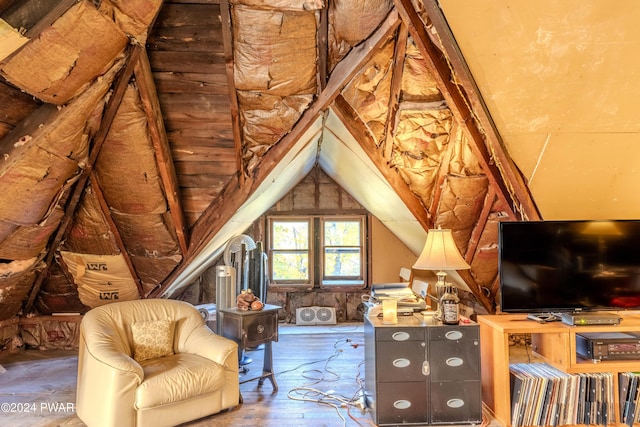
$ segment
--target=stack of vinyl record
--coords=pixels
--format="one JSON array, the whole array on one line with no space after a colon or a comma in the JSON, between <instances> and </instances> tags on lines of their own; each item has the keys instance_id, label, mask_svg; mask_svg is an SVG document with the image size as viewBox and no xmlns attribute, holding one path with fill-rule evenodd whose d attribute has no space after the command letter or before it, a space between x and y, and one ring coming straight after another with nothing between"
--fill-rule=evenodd
<instances>
[{"instance_id":1,"label":"stack of vinyl record","mask_svg":"<svg viewBox=\"0 0 640 427\"><path fill-rule=\"evenodd\" d=\"M630 426L635 423L640 422L640 406L639 402L640 394L640 373L636 372L624 372L619 374L619 382L620 402L619 400L621 422Z\"/></svg>"},{"instance_id":2,"label":"stack of vinyl record","mask_svg":"<svg viewBox=\"0 0 640 427\"><path fill-rule=\"evenodd\" d=\"M582 424L594 424L605 425L613 423L614 416L613 373L592 373L568 374L546 363L515 363L510 365L510 371L512 402L512 418L511 423L513 427L532 426L554 426Z\"/></svg>"}]
</instances>

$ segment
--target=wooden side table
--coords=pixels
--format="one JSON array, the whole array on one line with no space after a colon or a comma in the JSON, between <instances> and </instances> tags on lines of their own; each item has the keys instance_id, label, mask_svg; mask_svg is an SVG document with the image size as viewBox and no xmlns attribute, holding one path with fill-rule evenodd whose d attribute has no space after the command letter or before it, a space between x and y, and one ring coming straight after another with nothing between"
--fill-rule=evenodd
<instances>
[{"instance_id":1,"label":"wooden side table","mask_svg":"<svg viewBox=\"0 0 640 427\"><path fill-rule=\"evenodd\" d=\"M272 341L278 341L278 312L281 307L273 305L266 304L263 309L258 311L248 310L246 311L235 308L229 308L221 309L222 319L222 336L233 340L238 344L239 358L245 349L256 347L264 343L264 354L263 371L261 375L240 382L240 384L258 379L260 387L264 382L266 377L271 381L274 391L278 390L273 370Z\"/></svg>"}]
</instances>

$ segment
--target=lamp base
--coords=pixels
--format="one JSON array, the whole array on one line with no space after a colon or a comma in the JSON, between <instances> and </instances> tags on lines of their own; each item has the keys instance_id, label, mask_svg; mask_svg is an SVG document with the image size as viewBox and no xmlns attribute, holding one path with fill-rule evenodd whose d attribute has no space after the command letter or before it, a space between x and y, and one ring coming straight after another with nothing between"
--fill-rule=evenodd
<instances>
[{"instance_id":1,"label":"lamp base","mask_svg":"<svg viewBox=\"0 0 640 427\"><path fill-rule=\"evenodd\" d=\"M436 273L438 279L435 284L435 288L438 305L436 312L434 316L437 320L442 320L442 314L441 299L445 292L446 286L446 278L447 274L441 270Z\"/></svg>"}]
</instances>

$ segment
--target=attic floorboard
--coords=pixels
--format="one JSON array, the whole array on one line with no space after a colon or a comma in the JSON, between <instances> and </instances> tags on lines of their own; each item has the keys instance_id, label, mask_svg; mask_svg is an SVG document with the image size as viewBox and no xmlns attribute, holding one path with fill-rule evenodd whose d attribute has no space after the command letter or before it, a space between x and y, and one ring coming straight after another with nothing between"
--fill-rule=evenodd
<instances>
[{"instance_id":1,"label":"attic floorboard","mask_svg":"<svg viewBox=\"0 0 640 427\"><path fill-rule=\"evenodd\" d=\"M298 387L313 387L325 391L334 390L349 399L358 391L359 385L355 377L363 378L364 367L360 366L364 359L362 324L330 327L309 327L281 326L279 341L273 344L274 368L279 389L275 394L268 379L260 388L257 381L251 381L240 385L244 403L234 409L185 424L190 427L245 426L277 426L281 427L305 425L311 427L344 425L348 426L371 425L369 415L358 412L351 415L362 419L358 422L349 419L345 409L340 410L348 422L344 424L335 410L329 406L289 399L286 394ZM77 373L77 350L36 351L28 350L18 353L0 355L0 364L6 372L0 373L0 425L10 425L14 427L29 427L50 426L77 427L86 425L75 415L75 396ZM264 350L246 352L253 361L248 365L249 373L240 375L240 380L253 378L261 372ZM30 412L4 412L2 404L16 405L29 408Z\"/></svg>"},{"instance_id":2,"label":"attic floorboard","mask_svg":"<svg viewBox=\"0 0 640 427\"><path fill-rule=\"evenodd\" d=\"M290 427L337 427L374 426L369 415L353 408L349 414L345 408L337 409L331 406L291 399L288 395L294 395L297 388L310 387L349 399L359 391L358 379L364 380L364 340L361 323L328 327L320 326L307 327L291 325L281 326L279 341L273 344L274 368L279 389L276 393L267 379L261 387L255 380L240 385L244 402L236 408L182 425L192 427L220 427L224 426L245 427L267 426ZM42 427L46 426L79 427L86 425L75 415L75 396L77 372L77 350L36 351L28 350L18 353L0 355L0 425L10 425L14 427ZM240 376L241 381L254 377L261 371L264 351L257 350L246 353L253 361L248 365L249 372ZM14 405L18 408L29 408L29 412L22 411L6 412L4 404ZM499 426L494 419L486 424L491 427Z\"/></svg>"}]
</instances>

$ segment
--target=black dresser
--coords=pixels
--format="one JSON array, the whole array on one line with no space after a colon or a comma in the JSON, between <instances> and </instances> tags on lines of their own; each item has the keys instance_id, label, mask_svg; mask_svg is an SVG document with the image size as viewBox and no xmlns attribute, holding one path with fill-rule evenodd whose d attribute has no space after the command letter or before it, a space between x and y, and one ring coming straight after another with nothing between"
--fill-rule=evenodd
<instances>
[{"instance_id":1,"label":"black dresser","mask_svg":"<svg viewBox=\"0 0 640 427\"><path fill-rule=\"evenodd\" d=\"M365 337L365 399L374 423L380 426L470 424L479 424L482 420L482 408L480 370L479 326L473 322L456 325L444 325L431 317L424 317L420 314L409 316L399 316L397 324L391 325L383 324L382 319L365 317L364 329Z\"/></svg>"}]
</instances>

